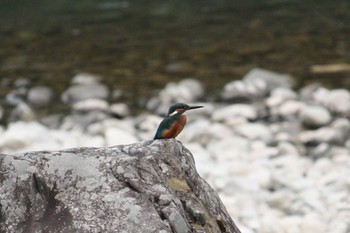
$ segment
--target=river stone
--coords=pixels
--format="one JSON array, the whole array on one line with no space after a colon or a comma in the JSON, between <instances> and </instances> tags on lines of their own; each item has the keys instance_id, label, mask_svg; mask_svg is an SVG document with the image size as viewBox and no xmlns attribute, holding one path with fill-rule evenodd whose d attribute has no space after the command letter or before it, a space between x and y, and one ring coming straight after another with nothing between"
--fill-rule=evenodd
<instances>
[{"instance_id":1,"label":"river stone","mask_svg":"<svg viewBox=\"0 0 350 233\"><path fill-rule=\"evenodd\" d=\"M11 91L10 92L6 94L5 99L5 103L10 106L16 106L25 101L24 100L23 96L18 95L16 91L17 90L13 90Z\"/></svg>"},{"instance_id":2,"label":"river stone","mask_svg":"<svg viewBox=\"0 0 350 233\"><path fill-rule=\"evenodd\" d=\"M41 118L40 117L39 123L40 123L51 129L56 129L60 128L64 115L63 113L59 113L57 114L53 114L45 116Z\"/></svg>"},{"instance_id":3,"label":"river stone","mask_svg":"<svg viewBox=\"0 0 350 233\"><path fill-rule=\"evenodd\" d=\"M257 80L256 82L252 83L246 83L243 81L239 80L235 80L235 81L230 82L225 85L221 95L223 99L227 101L232 100L240 101L245 100L251 100L258 97L261 97L267 94L266 88L267 90L266 84L265 82L261 80Z\"/></svg>"},{"instance_id":4,"label":"river stone","mask_svg":"<svg viewBox=\"0 0 350 233\"><path fill-rule=\"evenodd\" d=\"M281 219L283 216L283 215L279 213L277 214L274 213L278 211L274 211L275 212L271 213L272 211L265 211L266 214L264 214L259 222L259 226L255 227L259 229L259 232L264 233L280 233L280 232L282 228L281 223ZM288 231L287 231L285 232L290 232Z\"/></svg>"},{"instance_id":5,"label":"river stone","mask_svg":"<svg viewBox=\"0 0 350 233\"><path fill-rule=\"evenodd\" d=\"M336 130L329 127L324 127L314 131L305 131L301 132L298 136L298 140L303 143L306 144L318 144L324 142L334 144L343 144L344 140L343 135Z\"/></svg>"},{"instance_id":6,"label":"river stone","mask_svg":"<svg viewBox=\"0 0 350 233\"><path fill-rule=\"evenodd\" d=\"M330 144L340 145L344 145L349 137L350 129L350 121L344 118L340 118L336 120L328 127L323 127L316 130L300 132L298 136L298 140L305 144L312 143L316 143L316 144L324 142Z\"/></svg>"},{"instance_id":7,"label":"river stone","mask_svg":"<svg viewBox=\"0 0 350 233\"><path fill-rule=\"evenodd\" d=\"M29 89L28 95L27 97L30 104L38 106L43 106L49 104L51 101L53 96L53 92L51 88L44 86L37 86L35 87L31 87L33 88Z\"/></svg>"},{"instance_id":8,"label":"river stone","mask_svg":"<svg viewBox=\"0 0 350 233\"><path fill-rule=\"evenodd\" d=\"M213 122L215 123L210 124L209 131L210 134L213 139L222 139L227 138L233 136L234 133L230 127L224 124L217 122Z\"/></svg>"},{"instance_id":9,"label":"river stone","mask_svg":"<svg viewBox=\"0 0 350 233\"><path fill-rule=\"evenodd\" d=\"M289 88L291 88L293 84L293 80L291 76L287 74L282 74L267 70L266 70L259 68L255 68L249 72L249 73L242 78L246 82L255 82L259 80L263 80L267 85L268 90L272 90L278 87Z\"/></svg>"},{"instance_id":10,"label":"river stone","mask_svg":"<svg viewBox=\"0 0 350 233\"><path fill-rule=\"evenodd\" d=\"M260 140L255 140L251 142L250 146L250 150L249 157L252 159L260 159L262 160L267 158L274 157L278 156L279 151L278 150L276 147L268 146L264 141Z\"/></svg>"},{"instance_id":11,"label":"river stone","mask_svg":"<svg viewBox=\"0 0 350 233\"><path fill-rule=\"evenodd\" d=\"M304 87L299 90L299 96L302 101L306 103L311 103L315 101L315 92L316 92L321 88L323 89L322 85L318 83L313 83L315 84L311 84Z\"/></svg>"},{"instance_id":12,"label":"river stone","mask_svg":"<svg viewBox=\"0 0 350 233\"><path fill-rule=\"evenodd\" d=\"M14 83L15 88L17 88L28 87L30 84L30 80L27 78L18 78L20 79L16 79Z\"/></svg>"},{"instance_id":13,"label":"river stone","mask_svg":"<svg viewBox=\"0 0 350 233\"><path fill-rule=\"evenodd\" d=\"M134 124L134 120L130 118L122 119L110 118L108 118L100 122L103 126L105 130L109 128L118 128L123 130L133 135L136 135L136 130Z\"/></svg>"},{"instance_id":14,"label":"river stone","mask_svg":"<svg viewBox=\"0 0 350 233\"><path fill-rule=\"evenodd\" d=\"M317 213L310 213L303 217L301 224L301 232L313 232L326 233L327 231L327 226L322 219L317 216Z\"/></svg>"},{"instance_id":15,"label":"river stone","mask_svg":"<svg viewBox=\"0 0 350 233\"><path fill-rule=\"evenodd\" d=\"M24 102L20 102L16 107L17 108L13 109L10 115L9 120L11 122L19 121L23 121L27 122L34 121L36 117L35 114L35 113L29 105Z\"/></svg>"},{"instance_id":16,"label":"river stone","mask_svg":"<svg viewBox=\"0 0 350 233\"><path fill-rule=\"evenodd\" d=\"M180 81L178 85L181 86L182 86L190 90L191 90L191 95L192 95L190 100L189 101L189 102L193 102L198 100L203 97L204 93L204 88L201 82L195 79L185 79L181 81Z\"/></svg>"},{"instance_id":17,"label":"river stone","mask_svg":"<svg viewBox=\"0 0 350 233\"><path fill-rule=\"evenodd\" d=\"M330 92L327 88L321 87L317 88L312 94L312 100L317 103L320 104L324 104L326 99L328 98Z\"/></svg>"},{"instance_id":18,"label":"river stone","mask_svg":"<svg viewBox=\"0 0 350 233\"><path fill-rule=\"evenodd\" d=\"M296 146L289 142L287 142L281 141L283 142L279 142L278 145L279 154L284 155L291 155L298 156L299 154L299 152Z\"/></svg>"},{"instance_id":19,"label":"river stone","mask_svg":"<svg viewBox=\"0 0 350 233\"><path fill-rule=\"evenodd\" d=\"M181 141L192 142L197 142L203 144L209 143L207 142L210 141L210 130L208 130L211 124L209 120L201 119L196 121L195 121L186 125L186 127L177 138Z\"/></svg>"},{"instance_id":20,"label":"river stone","mask_svg":"<svg viewBox=\"0 0 350 233\"><path fill-rule=\"evenodd\" d=\"M202 146L198 143L186 143L187 147L192 153L196 162L196 167L199 174L204 178L209 176L211 172L212 168L212 165L213 161L210 155L203 146Z\"/></svg>"},{"instance_id":21,"label":"river stone","mask_svg":"<svg viewBox=\"0 0 350 233\"><path fill-rule=\"evenodd\" d=\"M271 195L267 197L267 203L273 208L279 209L282 210L287 213L290 211L290 207L296 199L297 197L295 193L290 190L286 189L281 189L277 191L272 193Z\"/></svg>"},{"instance_id":22,"label":"river stone","mask_svg":"<svg viewBox=\"0 0 350 233\"><path fill-rule=\"evenodd\" d=\"M331 112L341 116L344 117L350 116L350 93L348 90L342 89L329 90L321 87L315 91L313 95L314 99L317 103L321 104L327 108Z\"/></svg>"},{"instance_id":23,"label":"river stone","mask_svg":"<svg viewBox=\"0 0 350 233\"><path fill-rule=\"evenodd\" d=\"M114 127L110 127L106 129L105 128L104 134L106 141L107 146L110 146L122 144L129 144L137 142L138 140L135 136L126 131L119 128Z\"/></svg>"},{"instance_id":24,"label":"river stone","mask_svg":"<svg viewBox=\"0 0 350 233\"><path fill-rule=\"evenodd\" d=\"M249 154L250 150L250 144L249 140L241 137L232 137L224 139L217 141L211 141L207 146L207 148L208 152L212 154L214 159L220 162L234 161L240 159L244 158Z\"/></svg>"},{"instance_id":25,"label":"river stone","mask_svg":"<svg viewBox=\"0 0 350 233\"><path fill-rule=\"evenodd\" d=\"M210 141L218 139L228 138L233 136L233 131L229 127L224 124L223 124L216 122L213 123L206 119L199 119L195 121L188 124L178 137L179 141L191 142L195 142L199 143L203 145L207 145Z\"/></svg>"},{"instance_id":26,"label":"river stone","mask_svg":"<svg viewBox=\"0 0 350 233\"><path fill-rule=\"evenodd\" d=\"M35 141L41 141L48 136L48 129L42 125L35 122L22 122L18 122L10 123L7 129L0 137L0 150L3 152L12 152L12 150L18 151L27 149Z\"/></svg>"},{"instance_id":27,"label":"river stone","mask_svg":"<svg viewBox=\"0 0 350 233\"><path fill-rule=\"evenodd\" d=\"M85 85L80 84L74 85L68 88L61 96L62 101L65 103L75 103L84 100L93 98L98 99L106 99L109 95L109 91L107 87L105 85L101 84L96 84L92 83L94 84L83 84Z\"/></svg>"},{"instance_id":28,"label":"river stone","mask_svg":"<svg viewBox=\"0 0 350 233\"><path fill-rule=\"evenodd\" d=\"M148 109L156 111L156 113L165 115L168 111L169 106L174 103L181 102L189 104L197 101L204 96L204 89L202 84L198 80L194 79L186 79L176 83L172 82L167 84L165 88L160 91L159 95L152 98L147 102L147 107Z\"/></svg>"},{"instance_id":29,"label":"river stone","mask_svg":"<svg viewBox=\"0 0 350 233\"><path fill-rule=\"evenodd\" d=\"M282 233L283 232L288 232L295 233L300 232L300 226L302 221L302 217L297 215L293 215L286 217L280 220L280 229L283 229Z\"/></svg>"},{"instance_id":30,"label":"river stone","mask_svg":"<svg viewBox=\"0 0 350 233\"><path fill-rule=\"evenodd\" d=\"M302 102L294 100L288 100L279 106L277 112L279 115L287 119L293 118L299 114L300 110L304 108L305 106L306 105Z\"/></svg>"},{"instance_id":31,"label":"river stone","mask_svg":"<svg viewBox=\"0 0 350 233\"><path fill-rule=\"evenodd\" d=\"M331 120L331 116L327 109L323 107L319 106L312 106L308 105L310 106L305 106L302 110L301 108L300 114L299 116L302 124L307 127L312 128L318 128L322 126L327 125Z\"/></svg>"},{"instance_id":32,"label":"river stone","mask_svg":"<svg viewBox=\"0 0 350 233\"><path fill-rule=\"evenodd\" d=\"M236 126L235 127L234 129L236 133L251 140L261 140L265 142L267 144L271 143L273 139L273 136L268 127L262 124L258 123L246 123L248 124L244 124Z\"/></svg>"},{"instance_id":33,"label":"river stone","mask_svg":"<svg viewBox=\"0 0 350 233\"><path fill-rule=\"evenodd\" d=\"M114 103L116 104L111 104L109 107L109 112L114 115L122 118L126 117L130 115L130 110L127 104L123 103Z\"/></svg>"},{"instance_id":34,"label":"river stone","mask_svg":"<svg viewBox=\"0 0 350 233\"><path fill-rule=\"evenodd\" d=\"M212 119L215 121L229 122L232 118L237 118L242 117L251 120L255 120L258 116L256 109L252 106L247 104L232 104L234 105L229 105L218 109L213 112Z\"/></svg>"},{"instance_id":35,"label":"river stone","mask_svg":"<svg viewBox=\"0 0 350 233\"><path fill-rule=\"evenodd\" d=\"M137 130L137 135L140 139L144 139L144 140L148 139L152 139L155 136L156 130L158 126L162 119L161 117L154 115L150 115L142 114L135 119L135 127Z\"/></svg>"},{"instance_id":36,"label":"river stone","mask_svg":"<svg viewBox=\"0 0 350 233\"><path fill-rule=\"evenodd\" d=\"M97 122L101 122L107 119L111 119L111 116L105 112L97 110L91 110L93 111L83 112L74 111L72 114L67 116L63 119L61 127L62 129L66 129L68 130L77 128L85 130L88 126Z\"/></svg>"},{"instance_id":37,"label":"river stone","mask_svg":"<svg viewBox=\"0 0 350 233\"><path fill-rule=\"evenodd\" d=\"M339 89L330 91L328 97L324 100L324 104L330 111L345 117L350 117L350 92L347 90L343 89Z\"/></svg>"},{"instance_id":38,"label":"river stone","mask_svg":"<svg viewBox=\"0 0 350 233\"><path fill-rule=\"evenodd\" d=\"M348 233L349 231L349 227L347 223L347 219L346 216L342 218L344 219L339 219L333 220L329 225L328 229L330 229L335 233Z\"/></svg>"},{"instance_id":39,"label":"river stone","mask_svg":"<svg viewBox=\"0 0 350 233\"><path fill-rule=\"evenodd\" d=\"M76 75L72 78L72 84L86 85L90 85L97 84L100 82L101 78L100 76L89 73L80 73Z\"/></svg>"},{"instance_id":40,"label":"river stone","mask_svg":"<svg viewBox=\"0 0 350 233\"><path fill-rule=\"evenodd\" d=\"M242 81L233 81L225 85L222 94L223 100L235 100L246 99L250 100L266 96L274 89L278 87L289 88L292 86L292 80L291 76L284 74L280 74L270 71L258 68L255 68L245 75Z\"/></svg>"},{"instance_id":41,"label":"river stone","mask_svg":"<svg viewBox=\"0 0 350 233\"><path fill-rule=\"evenodd\" d=\"M336 143L340 144L344 144L347 139L349 139L350 129L350 120L346 118L338 118L331 124L331 128L337 131L338 139L337 141L336 139Z\"/></svg>"},{"instance_id":42,"label":"river stone","mask_svg":"<svg viewBox=\"0 0 350 233\"><path fill-rule=\"evenodd\" d=\"M225 232L236 233L240 232L232 220L215 191L199 176L196 170L192 154L178 141L171 139L165 140L148 141L130 145L123 145L107 148L75 148L59 151L43 151L12 155L6 155L0 154L0 165L3 172L0 173L1 186L0 193L1 198L0 213L0 231L9 233L20 232L32 233L44 231L53 232L157 232L170 233L205 232L210 233Z\"/></svg>"},{"instance_id":43,"label":"river stone","mask_svg":"<svg viewBox=\"0 0 350 233\"><path fill-rule=\"evenodd\" d=\"M88 112L91 111L107 111L109 105L107 101L101 99L97 99L93 98L92 99L88 99L77 102L73 104L72 108L76 111Z\"/></svg>"},{"instance_id":44,"label":"river stone","mask_svg":"<svg viewBox=\"0 0 350 233\"><path fill-rule=\"evenodd\" d=\"M3 134L0 135L0 152L7 153L21 152L25 151L44 150L56 150L62 148L74 147L79 146L104 146L104 142L101 136L95 136L87 135L80 131L71 130L70 132L60 129L56 130L50 129L43 125L37 122L23 122L19 121L17 122L11 123Z\"/></svg>"},{"instance_id":45,"label":"river stone","mask_svg":"<svg viewBox=\"0 0 350 233\"><path fill-rule=\"evenodd\" d=\"M283 98L281 99L288 100L295 100L297 97L297 93L291 89L290 88L282 87L277 87L271 91L271 96L279 96Z\"/></svg>"},{"instance_id":46,"label":"river stone","mask_svg":"<svg viewBox=\"0 0 350 233\"><path fill-rule=\"evenodd\" d=\"M277 88L272 90L271 93L270 97L266 99L266 105L271 108L279 106L289 100L294 100L297 98L297 94L295 92L288 88L281 87L277 87Z\"/></svg>"}]
</instances>

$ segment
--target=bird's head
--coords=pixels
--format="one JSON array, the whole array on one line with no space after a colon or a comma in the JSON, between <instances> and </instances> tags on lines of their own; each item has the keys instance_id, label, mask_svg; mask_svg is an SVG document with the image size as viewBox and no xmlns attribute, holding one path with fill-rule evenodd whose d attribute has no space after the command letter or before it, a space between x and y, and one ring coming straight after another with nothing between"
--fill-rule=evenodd
<instances>
[{"instance_id":1,"label":"bird's head","mask_svg":"<svg viewBox=\"0 0 350 233\"><path fill-rule=\"evenodd\" d=\"M172 116L176 114L181 114L187 111L188 110L200 108L204 107L202 106L190 106L186 104L182 103L177 103L172 105L171 105L168 112L168 116Z\"/></svg>"}]
</instances>

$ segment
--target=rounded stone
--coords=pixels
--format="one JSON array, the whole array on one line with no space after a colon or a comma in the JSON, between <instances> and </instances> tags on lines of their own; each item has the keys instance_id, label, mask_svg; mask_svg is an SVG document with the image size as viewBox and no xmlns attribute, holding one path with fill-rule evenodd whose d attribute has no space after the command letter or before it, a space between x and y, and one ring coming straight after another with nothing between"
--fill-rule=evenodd
<instances>
[{"instance_id":1,"label":"rounded stone","mask_svg":"<svg viewBox=\"0 0 350 233\"><path fill-rule=\"evenodd\" d=\"M79 73L73 77L72 82L74 84L89 85L98 83L100 81L101 77L93 74L87 73Z\"/></svg>"},{"instance_id":2,"label":"rounded stone","mask_svg":"<svg viewBox=\"0 0 350 233\"><path fill-rule=\"evenodd\" d=\"M104 133L105 138L107 146L112 146L124 144L129 144L137 142L138 140L135 136L125 130L119 128L113 127L109 128L107 128Z\"/></svg>"},{"instance_id":3,"label":"rounded stone","mask_svg":"<svg viewBox=\"0 0 350 233\"><path fill-rule=\"evenodd\" d=\"M253 106L245 104L233 104L235 105L231 105L215 110L212 116L213 120L218 121L225 121L235 117L243 117L247 119L252 120L256 119L258 116L256 109Z\"/></svg>"},{"instance_id":4,"label":"rounded stone","mask_svg":"<svg viewBox=\"0 0 350 233\"><path fill-rule=\"evenodd\" d=\"M11 122L18 121L23 121L27 122L35 120L35 114L31 107L26 104L27 103L21 102L16 107L11 113L9 119Z\"/></svg>"},{"instance_id":5,"label":"rounded stone","mask_svg":"<svg viewBox=\"0 0 350 233\"><path fill-rule=\"evenodd\" d=\"M262 124L258 123L249 123L245 124L239 125L235 127L235 131L240 135L251 140L261 140L265 142L267 144L271 143L273 139L273 136L271 132L268 127Z\"/></svg>"},{"instance_id":6,"label":"rounded stone","mask_svg":"<svg viewBox=\"0 0 350 233\"><path fill-rule=\"evenodd\" d=\"M124 103L117 103L110 105L109 110L110 113L119 117L126 117L130 115L130 111L128 105Z\"/></svg>"},{"instance_id":7,"label":"rounded stone","mask_svg":"<svg viewBox=\"0 0 350 233\"><path fill-rule=\"evenodd\" d=\"M17 88L28 87L30 84L30 80L26 78L21 78L17 79L14 83L14 86Z\"/></svg>"},{"instance_id":8,"label":"rounded stone","mask_svg":"<svg viewBox=\"0 0 350 233\"><path fill-rule=\"evenodd\" d=\"M289 75L280 74L266 70L257 68L253 69L244 76L243 80L237 80L227 83L224 87L222 94L223 100L240 100L244 99L251 100L268 95L270 91L278 87L288 88L292 85L291 78Z\"/></svg>"},{"instance_id":9,"label":"rounded stone","mask_svg":"<svg viewBox=\"0 0 350 233\"><path fill-rule=\"evenodd\" d=\"M166 114L170 105L177 102L181 102L190 104L197 101L204 96L204 89L202 85L198 80L192 79L185 79L178 83L173 83L175 82L168 83L164 89L160 91L158 95L150 99L147 103L147 108L151 110L155 110L159 114Z\"/></svg>"},{"instance_id":10,"label":"rounded stone","mask_svg":"<svg viewBox=\"0 0 350 233\"><path fill-rule=\"evenodd\" d=\"M195 79L185 79L179 82L179 86L182 86L189 90L191 90L191 96L192 94L191 101L199 100L197 99L201 98L204 94L204 88L201 82Z\"/></svg>"},{"instance_id":11,"label":"rounded stone","mask_svg":"<svg viewBox=\"0 0 350 233\"><path fill-rule=\"evenodd\" d=\"M251 83L246 83L240 80L236 80L226 84L223 91L221 95L224 100L243 100L247 99L250 100L259 96L263 96L266 95L267 85L263 80L258 80L257 82Z\"/></svg>"},{"instance_id":12,"label":"rounded stone","mask_svg":"<svg viewBox=\"0 0 350 233\"><path fill-rule=\"evenodd\" d=\"M295 99L297 98L297 94L292 90L289 88L281 87L277 87L277 88L271 91L271 96L279 96L283 98L284 100L288 100Z\"/></svg>"},{"instance_id":13,"label":"rounded stone","mask_svg":"<svg viewBox=\"0 0 350 233\"><path fill-rule=\"evenodd\" d=\"M301 123L305 126L309 128L318 128L322 126L327 125L331 120L331 116L327 109L323 107L319 106L305 106L301 111L299 116L300 118Z\"/></svg>"},{"instance_id":14,"label":"rounded stone","mask_svg":"<svg viewBox=\"0 0 350 233\"><path fill-rule=\"evenodd\" d=\"M155 131L157 128L162 119L161 117L154 115L150 115L142 114L135 119L135 127L136 127L139 134L144 133L145 133L149 136L154 136Z\"/></svg>"},{"instance_id":15,"label":"rounded stone","mask_svg":"<svg viewBox=\"0 0 350 233\"><path fill-rule=\"evenodd\" d=\"M92 137L83 133L79 131L74 131L56 130L50 129L39 123L34 121L32 122L25 122L19 121L10 124L5 132L0 137L0 144L1 152L6 153L10 153L23 151L44 150L56 150L64 148L74 147L81 146L104 146L104 142L102 141L100 136L96 137Z\"/></svg>"},{"instance_id":16,"label":"rounded stone","mask_svg":"<svg viewBox=\"0 0 350 233\"><path fill-rule=\"evenodd\" d=\"M249 154L250 150L250 141L247 139L240 137L231 137L229 138L224 139L217 141L213 141L209 143L208 142L207 148L208 152L212 154L213 158L217 161L221 162L234 161L238 159L238 160L244 158Z\"/></svg>"},{"instance_id":17,"label":"rounded stone","mask_svg":"<svg viewBox=\"0 0 350 233\"><path fill-rule=\"evenodd\" d=\"M297 197L296 196L293 192L287 189L280 189L268 196L266 201L271 207L275 208L280 209L286 212L290 211L290 207Z\"/></svg>"},{"instance_id":18,"label":"rounded stone","mask_svg":"<svg viewBox=\"0 0 350 233\"><path fill-rule=\"evenodd\" d=\"M343 89L340 89L336 90L332 90L329 94L327 99L325 99L325 106L332 112L339 114L343 116L348 117L350 116L350 92L347 90Z\"/></svg>"},{"instance_id":19,"label":"rounded stone","mask_svg":"<svg viewBox=\"0 0 350 233\"><path fill-rule=\"evenodd\" d=\"M289 142L280 142L278 145L279 154L284 155L293 155L298 156L299 154L298 150L296 146Z\"/></svg>"},{"instance_id":20,"label":"rounded stone","mask_svg":"<svg viewBox=\"0 0 350 233\"><path fill-rule=\"evenodd\" d=\"M89 99L105 99L109 96L109 92L108 88L104 85L100 84L88 84L86 85L74 85L68 88L61 96L62 101L66 103L73 103L84 100Z\"/></svg>"},{"instance_id":21,"label":"rounded stone","mask_svg":"<svg viewBox=\"0 0 350 233\"><path fill-rule=\"evenodd\" d=\"M306 86L300 89L299 94L300 99L304 102L309 103L313 101L314 101L314 95L318 90L318 89L322 88L321 84L318 83L314 83Z\"/></svg>"},{"instance_id":22,"label":"rounded stone","mask_svg":"<svg viewBox=\"0 0 350 233\"><path fill-rule=\"evenodd\" d=\"M73 105L73 109L77 111L93 111L95 110L104 111L108 109L108 102L104 100L98 99L87 99L85 100L84 100L77 102Z\"/></svg>"},{"instance_id":23,"label":"rounded stone","mask_svg":"<svg viewBox=\"0 0 350 233\"><path fill-rule=\"evenodd\" d=\"M27 98L28 98L29 103L34 105L41 106L49 104L51 101L53 96L53 92L51 88L44 86L38 86L34 87L29 90Z\"/></svg>"},{"instance_id":24,"label":"rounded stone","mask_svg":"<svg viewBox=\"0 0 350 233\"><path fill-rule=\"evenodd\" d=\"M245 81L250 82L254 82L258 80L263 80L267 83L270 90L272 90L278 87L282 87L287 88L291 87L293 84L293 80L291 76L287 74L283 74L259 68L254 68L242 79Z\"/></svg>"},{"instance_id":25,"label":"rounded stone","mask_svg":"<svg viewBox=\"0 0 350 233\"><path fill-rule=\"evenodd\" d=\"M290 118L297 115L299 112L305 105L304 103L294 100L291 100L287 101L280 106L279 107L277 111L279 115L284 117L285 118Z\"/></svg>"}]
</instances>

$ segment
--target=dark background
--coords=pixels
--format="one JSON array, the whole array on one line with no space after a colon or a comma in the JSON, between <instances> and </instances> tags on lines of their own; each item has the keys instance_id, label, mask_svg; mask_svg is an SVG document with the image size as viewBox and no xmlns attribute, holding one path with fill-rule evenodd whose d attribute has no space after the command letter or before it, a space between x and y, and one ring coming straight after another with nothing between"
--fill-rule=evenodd
<instances>
[{"instance_id":1,"label":"dark background","mask_svg":"<svg viewBox=\"0 0 350 233\"><path fill-rule=\"evenodd\" d=\"M45 85L53 88L56 95L55 103L50 107L56 109L62 107L59 99L60 93L68 87L73 76L80 72L90 72L101 76L104 82L112 89L121 89L124 93L119 101L128 103L134 109L143 109L146 100L169 82L191 77L200 80L204 85L210 99L217 99L224 84L234 79L241 79L251 68L258 67L292 75L296 78L296 88L319 81L328 88L350 88L350 72L315 73L310 71L312 66L327 64L350 63L350 1L345 0L327 1L296 0L244 1L187 1L183 0L153 1L117 1L19 0L9 1L0 0L0 7L0 95L2 99L12 88L15 80L21 78L30 79L30 86Z\"/></svg>"}]
</instances>

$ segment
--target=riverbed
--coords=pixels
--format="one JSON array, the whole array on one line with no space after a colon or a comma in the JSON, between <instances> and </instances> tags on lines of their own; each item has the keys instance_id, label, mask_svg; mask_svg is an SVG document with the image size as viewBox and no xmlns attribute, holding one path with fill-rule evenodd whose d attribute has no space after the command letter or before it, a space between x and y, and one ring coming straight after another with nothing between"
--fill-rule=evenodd
<instances>
[{"instance_id":1,"label":"riverbed","mask_svg":"<svg viewBox=\"0 0 350 233\"><path fill-rule=\"evenodd\" d=\"M29 3L25 1L4 1L0 3L0 43L2 47L0 54L0 95L3 99L11 90L17 79L27 79L31 86L43 85L51 87L54 91L53 105L40 110L43 114L70 109L61 102L59 95L70 85L70 81L75 74L82 72L89 72L99 76L112 90L119 90L117 101L127 103L136 114L145 110L145 100L154 95L168 83L190 77L200 80L206 88L206 99L216 100L223 85L232 80L241 78L252 68L258 67L278 72L291 74L295 79L295 87L300 87L317 81L329 88L350 88L350 80L348 66L350 62L350 5L348 1L236 1L202 1L198 3L191 1L144 1L81 1L73 3L69 1L50 1L36 0ZM315 65L345 64L345 68L329 72L315 72Z\"/></svg>"}]
</instances>

